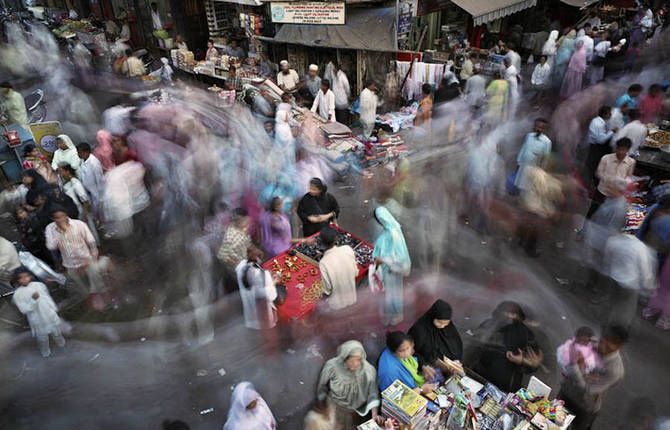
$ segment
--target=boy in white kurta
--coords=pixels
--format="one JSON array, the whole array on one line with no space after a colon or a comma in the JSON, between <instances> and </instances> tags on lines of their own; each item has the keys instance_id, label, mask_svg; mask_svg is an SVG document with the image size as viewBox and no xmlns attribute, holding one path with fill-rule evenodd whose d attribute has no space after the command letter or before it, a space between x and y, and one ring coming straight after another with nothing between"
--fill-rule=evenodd
<instances>
[{"instance_id":1,"label":"boy in white kurta","mask_svg":"<svg viewBox=\"0 0 670 430\"><path fill-rule=\"evenodd\" d=\"M57 307L49 293L46 285L40 282L36 281L32 273L25 269L20 268L15 272L14 281L18 287L15 291L13 297L14 304L18 307L19 311L26 315L32 334L37 340L38 346L43 357L49 357L51 352L49 344L49 333L53 336L56 343L59 347L65 347L65 340L60 330L61 320L57 312Z\"/></svg>"}]
</instances>

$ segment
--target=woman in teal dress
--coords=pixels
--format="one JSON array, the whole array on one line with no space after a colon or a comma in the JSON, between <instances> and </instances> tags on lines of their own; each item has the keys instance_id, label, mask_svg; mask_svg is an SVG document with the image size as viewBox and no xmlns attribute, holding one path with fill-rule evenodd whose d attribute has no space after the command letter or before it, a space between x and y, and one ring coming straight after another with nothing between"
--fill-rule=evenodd
<instances>
[{"instance_id":1,"label":"woman in teal dress","mask_svg":"<svg viewBox=\"0 0 670 430\"><path fill-rule=\"evenodd\" d=\"M386 325L395 325L403 320L403 289L404 277L410 273L411 267L411 262L409 254L400 224L396 220L384 206L379 206L375 211L374 215L376 220L384 229L377 239L374 245L373 257L377 268L375 274L383 287L384 295L384 317Z\"/></svg>"}]
</instances>

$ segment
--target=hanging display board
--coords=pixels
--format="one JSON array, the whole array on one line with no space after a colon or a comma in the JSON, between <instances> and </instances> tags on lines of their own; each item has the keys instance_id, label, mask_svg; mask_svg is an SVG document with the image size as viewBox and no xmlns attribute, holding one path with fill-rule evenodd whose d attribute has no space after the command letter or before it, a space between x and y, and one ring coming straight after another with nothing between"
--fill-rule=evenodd
<instances>
[{"instance_id":1,"label":"hanging display board","mask_svg":"<svg viewBox=\"0 0 670 430\"><path fill-rule=\"evenodd\" d=\"M29 125L31 131L34 139L43 155L51 157L57 148L56 137L63 133L60 122L56 121L52 121L50 122L34 123Z\"/></svg>"},{"instance_id":2,"label":"hanging display board","mask_svg":"<svg viewBox=\"0 0 670 430\"><path fill-rule=\"evenodd\" d=\"M345 2L271 2L271 10L272 22L280 24L305 24L328 25L344 25L346 21L345 14Z\"/></svg>"}]
</instances>

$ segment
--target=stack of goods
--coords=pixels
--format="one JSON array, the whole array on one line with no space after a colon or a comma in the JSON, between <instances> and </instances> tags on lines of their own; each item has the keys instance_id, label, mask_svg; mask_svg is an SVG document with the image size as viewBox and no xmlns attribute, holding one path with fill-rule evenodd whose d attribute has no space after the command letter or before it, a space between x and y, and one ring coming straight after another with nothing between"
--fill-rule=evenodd
<instances>
[{"instance_id":1,"label":"stack of goods","mask_svg":"<svg viewBox=\"0 0 670 430\"><path fill-rule=\"evenodd\" d=\"M248 30L250 34L260 35L265 23L265 19L263 16L256 14L250 14L240 13L239 16L240 23L240 27Z\"/></svg>"},{"instance_id":2,"label":"stack of goods","mask_svg":"<svg viewBox=\"0 0 670 430\"><path fill-rule=\"evenodd\" d=\"M341 152L355 151L363 145L359 140L353 137L334 137L328 139L327 149L331 150L335 150Z\"/></svg>"},{"instance_id":3,"label":"stack of goods","mask_svg":"<svg viewBox=\"0 0 670 430\"><path fill-rule=\"evenodd\" d=\"M644 219L646 215L647 209L647 205L640 203L634 203L629 206L626 215L626 224L623 231L633 233L638 230L641 226Z\"/></svg>"},{"instance_id":4,"label":"stack of goods","mask_svg":"<svg viewBox=\"0 0 670 430\"><path fill-rule=\"evenodd\" d=\"M193 68L194 73L213 76L215 75L215 67L213 62L211 61L202 61L197 63L197 64L198 65Z\"/></svg>"},{"instance_id":5,"label":"stack of goods","mask_svg":"<svg viewBox=\"0 0 670 430\"><path fill-rule=\"evenodd\" d=\"M398 135L380 137L380 138L377 142L366 144L365 156L361 161L362 167L367 168L390 161L409 154L409 149L405 144L404 140Z\"/></svg>"},{"instance_id":6,"label":"stack of goods","mask_svg":"<svg viewBox=\"0 0 670 430\"><path fill-rule=\"evenodd\" d=\"M523 388L514 394L510 403L514 406L528 418L533 424L540 423L544 424L539 428L552 429L558 429L568 426L572 420L572 416L570 416L564 407L564 401L556 399L551 401L542 396L537 396Z\"/></svg>"},{"instance_id":7,"label":"stack of goods","mask_svg":"<svg viewBox=\"0 0 670 430\"><path fill-rule=\"evenodd\" d=\"M420 430L427 429L429 424L429 420L426 414L428 404L428 400L423 397L397 379L392 385L382 392L382 414L393 419L408 430Z\"/></svg>"},{"instance_id":8,"label":"stack of goods","mask_svg":"<svg viewBox=\"0 0 670 430\"><path fill-rule=\"evenodd\" d=\"M401 108L400 112L391 112L377 116L376 123L382 126L382 128L386 128L395 133L402 129L405 129L413 127L414 121L418 107L418 103L414 102L411 106Z\"/></svg>"},{"instance_id":9,"label":"stack of goods","mask_svg":"<svg viewBox=\"0 0 670 430\"><path fill-rule=\"evenodd\" d=\"M182 70L193 71L194 67L196 63L195 61L193 52L184 50L179 50L175 49L171 51L172 64L176 67Z\"/></svg>"}]
</instances>

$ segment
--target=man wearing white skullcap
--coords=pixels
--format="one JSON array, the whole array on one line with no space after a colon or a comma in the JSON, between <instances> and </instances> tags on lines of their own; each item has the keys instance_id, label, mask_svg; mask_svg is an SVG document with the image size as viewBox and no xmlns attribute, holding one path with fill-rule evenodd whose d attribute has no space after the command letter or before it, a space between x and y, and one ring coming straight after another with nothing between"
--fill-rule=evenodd
<instances>
[{"instance_id":1,"label":"man wearing white skullcap","mask_svg":"<svg viewBox=\"0 0 670 430\"><path fill-rule=\"evenodd\" d=\"M308 74L305 79L305 83L306 87L309 92L310 98L312 102L319 92L321 83L321 79L318 75L318 66L314 64L310 64L308 71Z\"/></svg>"},{"instance_id":2,"label":"man wearing white skullcap","mask_svg":"<svg viewBox=\"0 0 670 430\"><path fill-rule=\"evenodd\" d=\"M294 91L296 88L299 81L299 76L295 70L289 68L289 64L287 60L282 60L280 63L280 71L277 76L277 83L280 88L285 91Z\"/></svg>"}]
</instances>

